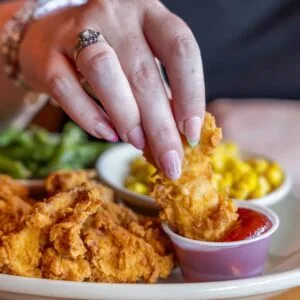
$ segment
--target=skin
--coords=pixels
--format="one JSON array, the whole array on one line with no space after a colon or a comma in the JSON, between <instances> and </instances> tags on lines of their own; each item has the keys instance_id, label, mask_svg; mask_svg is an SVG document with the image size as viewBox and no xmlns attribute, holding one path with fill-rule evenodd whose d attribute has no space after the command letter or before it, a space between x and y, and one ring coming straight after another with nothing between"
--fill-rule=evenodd
<instances>
[{"instance_id":1,"label":"skin","mask_svg":"<svg viewBox=\"0 0 300 300\"><path fill-rule=\"evenodd\" d=\"M25 80L33 89L50 94L73 120L92 135L112 141L122 140L133 144L136 148L143 149L149 144L157 165L172 179L180 178L183 150L180 134L184 134L192 147L199 142L200 131L205 109L205 94L202 63L199 47L190 29L180 18L173 14L157 0L144 1L140 0L91 0L88 4L81 7L71 8L47 16L29 25L22 43L19 58ZM77 34L90 27L102 33L107 42L98 43L85 48L80 52L76 64L73 59L73 50L77 40ZM78 81L82 74L92 87L105 110L89 97ZM159 59L166 68L170 83L170 91L167 91L154 58Z\"/></svg>"},{"instance_id":2,"label":"skin","mask_svg":"<svg viewBox=\"0 0 300 300\"><path fill-rule=\"evenodd\" d=\"M1 93L0 108L0 115L1 125L4 123L9 122L11 118L21 110L22 110L22 102L19 100L24 97L25 93L22 89L17 89L11 80L9 80L4 72L2 71L4 67L2 59L2 55L0 53L0 89ZM0 4L0 36L1 34L1 29L5 23L13 14L20 5L19 3L10 3L9 5L5 4Z\"/></svg>"}]
</instances>

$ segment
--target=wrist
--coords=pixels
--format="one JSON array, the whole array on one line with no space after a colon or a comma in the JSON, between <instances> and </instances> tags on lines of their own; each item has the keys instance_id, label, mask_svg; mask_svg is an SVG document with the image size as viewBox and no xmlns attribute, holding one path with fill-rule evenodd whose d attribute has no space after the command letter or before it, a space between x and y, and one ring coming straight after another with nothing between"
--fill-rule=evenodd
<instances>
[{"instance_id":1,"label":"wrist","mask_svg":"<svg viewBox=\"0 0 300 300\"><path fill-rule=\"evenodd\" d=\"M13 16L13 17L6 22L3 28L1 39L2 52L4 64L4 70L7 76L15 81L18 85L22 82L19 63L18 61L19 51L20 46L26 27L28 23L32 18L36 5L35 1L30 1L21 6L21 7Z\"/></svg>"},{"instance_id":2,"label":"wrist","mask_svg":"<svg viewBox=\"0 0 300 300\"><path fill-rule=\"evenodd\" d=\"M4 60L4 70L7 76L15 81L16 85L28 88L23 79L19 63L19 52L21 44L27 29L32 21L36 20L66 7L77 6L87 3L87 0L31 0L22 5L18 11L7 21L3 28L3 31L1 35L2 53Z\"/></svg>"},{"instance_id":3,"label":"wrist","mask_svg":"<svg viewBox=\"0 0 300 300\"><path fill-rule=\"evenodd\" d=\"M37 0L38 5L36 10L34 13L33 17L34 19L38 19L52 13L65 8L68 7L76 6L80 6L87 3L89 1L87 0Z\"/></svg>"}]
</instances>

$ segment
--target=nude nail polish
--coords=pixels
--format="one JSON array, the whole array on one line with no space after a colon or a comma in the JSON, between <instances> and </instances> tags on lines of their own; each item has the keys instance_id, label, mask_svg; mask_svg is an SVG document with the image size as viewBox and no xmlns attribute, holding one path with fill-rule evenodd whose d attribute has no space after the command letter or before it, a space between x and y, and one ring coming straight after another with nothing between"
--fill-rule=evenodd
<instances>
[{"instance_id":1,"label":"nude nail polish","mask_svg":"<svg viewBox=\"0 0 300 300\"><path fill-rule=\"evenodd\" d=\"M161 165L166 174L171 180L178 180L181 174L181 161L178 152L174 150L171 150L161 155L160 160Z\"/></svg>"},{"instance_id":2,"label":"nude nail polish","mask_svg":"<svg viewBox=\"0 0 300 300\"><path fill-rule=\"evenodd\" d=\"M201 131L201 118L199 117L193 117L184 121L184 133L188 142L191 147L195 147L199 143Z\"/></svg>"},{"instance_id":3,"label":"nude nail polish","mask_svg":"<svg viewBox=\"0 0 300 300\"><path fill-rule=\"evenodd\" d=\"M97 135L99 138L103 138L107 140L108 141L112 142L116 142L120 139L119 138L115 131L111 128L102 122L100 122L96 125L95 130L95 131Z\"/></svg>"},{"instance_id":4,"label":"nude nail polish","mask_svg":"<svg viewBox=\"0 0 300 300\"><path fill-rule=\"evenodd\" d=\"M136 127L130 131L127 135L129 143L130 143L135 147L140 150L143 150L145 147L145 136L143 130L141 126L138 126Z\"/></svg>"}]
</instances>

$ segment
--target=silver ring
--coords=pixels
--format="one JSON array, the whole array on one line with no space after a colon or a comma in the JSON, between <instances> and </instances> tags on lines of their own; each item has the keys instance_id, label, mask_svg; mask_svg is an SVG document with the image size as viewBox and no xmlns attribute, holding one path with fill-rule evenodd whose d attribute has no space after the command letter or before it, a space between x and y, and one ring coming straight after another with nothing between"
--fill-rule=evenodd
<instances>
[{"instance_id":1,"label":"silver ring","mask_svg":"<svg viewBox=\"0 0 300 300\"><path fill-rule=\"evenodd\" d=\"M73 52L73 55L74 61L77 65L77 60L78 56L80 53L84 48L97 43L102 42L106 42L106 41L102 34L99 32L90 28L87 29L83 31L78 34L78 40Z\"/></svg>"}]
</instances>

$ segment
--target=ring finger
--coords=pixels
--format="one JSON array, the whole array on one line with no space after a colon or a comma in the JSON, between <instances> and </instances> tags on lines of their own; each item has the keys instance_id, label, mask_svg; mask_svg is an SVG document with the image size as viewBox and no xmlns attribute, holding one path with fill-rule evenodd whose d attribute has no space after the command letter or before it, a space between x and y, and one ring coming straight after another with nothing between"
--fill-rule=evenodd
<instances>
[{"instance_id":1,"label":"ring finger","mask_svg":"<svg viewBox=\"0 0 300 300\"><path fill-rule=\"evenodd\" d=\"M50 94L69 115L74 121L91 134L99 138L103 138L112 142L117 142L118 137L113 127L104 111L87 95L79 83L77 77L68 60L64 56L58 53L51 60L56 63L51 65L56 67L49 71L48 79L45 84Z\"/></svg>"},{"instance_id":2,"label":"ring finger","mask_svg":"<svg viewBox=\"0 0 300 300\"><path fill-rule=\"evenodd\" d=\"M117 55L110 45L104 40L102 35L100 42L98 42L83 48L78 54L76 64L80 71L90 84L96 95L103 105L107 113L123 141L129 142L139 149L143 149L145 146L145 140L138 107L126 77L119 62Z\"/></svg>"}]
</instances>

